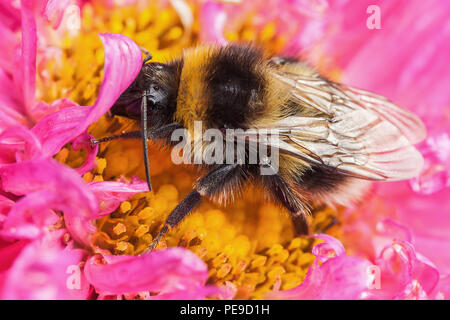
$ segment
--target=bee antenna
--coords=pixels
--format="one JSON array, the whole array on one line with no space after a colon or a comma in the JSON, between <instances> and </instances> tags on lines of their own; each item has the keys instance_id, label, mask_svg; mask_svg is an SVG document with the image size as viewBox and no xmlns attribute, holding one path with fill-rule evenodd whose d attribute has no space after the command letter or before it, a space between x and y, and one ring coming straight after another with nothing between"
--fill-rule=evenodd
<instances>
[{"instance_id":1,"label":"bee antenna","mask_svg":"<svg viewBox=\"0 0 450 320\"><path fill-rule=\"evenodd\" d=\"M141 132L143 145L144 159L145 170L146 178L149 190L150 191L152 190L150 174L149 165L148 149L147 138L147 93L144 89L141 105Z\"/></svg>"}]
</instances>

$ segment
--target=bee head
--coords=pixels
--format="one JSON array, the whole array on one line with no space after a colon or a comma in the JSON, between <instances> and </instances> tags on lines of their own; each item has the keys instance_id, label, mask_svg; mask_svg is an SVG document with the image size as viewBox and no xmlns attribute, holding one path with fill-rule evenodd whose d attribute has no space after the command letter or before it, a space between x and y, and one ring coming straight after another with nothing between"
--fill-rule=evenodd
<instances>
[{"instance_id":1,"label":"bee head","mask_svg":"<svg viewBox=\"0 0 450 320\"><path fill-rule=\"evenodd\" d=\"M134 81L122 94L111 109L111 114L123 116L133 119L141 119L141 102L145 92L146 100L147 98L148 117L150 124L155 121L162 122L165 115L169 115L176 105L176 96L177 86L175 74L172 66L161 63L149 63L144 64L140 72Z\"/></svg>"}]
</instances>

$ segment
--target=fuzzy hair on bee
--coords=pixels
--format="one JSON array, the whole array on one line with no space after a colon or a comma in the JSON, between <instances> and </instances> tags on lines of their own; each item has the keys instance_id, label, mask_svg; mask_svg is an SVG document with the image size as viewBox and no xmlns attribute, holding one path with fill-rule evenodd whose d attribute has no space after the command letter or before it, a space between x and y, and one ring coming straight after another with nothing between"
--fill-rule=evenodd
<instances>
[{"instance_id":1,"label":"fuzzy hair on bee","mask_svg":"<svg viewBox=\"0 0 450 320\"><path fill-rule=\"evenodd\" d=\"M279 152L279 168L273 175L261 175L261 163L195 163L205 172L197 181L192 190L171 213L149 249L153 248L169 229L174 227L205 197L225 203L239 196L241 188L247 183L260 185L268 197L289 211L298 234L308 234L309 230L305 217L309 212L310 202L317 201L329 204L348 204L358 200L367 188L369 181L386 181L408 179L418 174L424 161L413 145L423 140L426 134L423 124L416 116L394 104L382 96L331 81L322 76L304 62L296 58L271 57L258 47L241 44L231 44L223 47L203 45L185 50L181 56L166 63L156 62L144 63L138 76L111 108L112 114L141 121L141 130L96 140L97 143L117 138L142 138L146 149L147 139L159 140L170 147L174 145L172 135L178 128L194 134L195 121L201 121L203 133L209 129L218 129L224 136L227 129L244 129L247 141L262 142L257 130L269 130L276 133L277 138L263 143ZM204 145L193 134L188 134L193 149ZM251 150L246 145L245 158ZM145 148L146 166L148 170L148 160Z\"/></svg>"}]
</instances>

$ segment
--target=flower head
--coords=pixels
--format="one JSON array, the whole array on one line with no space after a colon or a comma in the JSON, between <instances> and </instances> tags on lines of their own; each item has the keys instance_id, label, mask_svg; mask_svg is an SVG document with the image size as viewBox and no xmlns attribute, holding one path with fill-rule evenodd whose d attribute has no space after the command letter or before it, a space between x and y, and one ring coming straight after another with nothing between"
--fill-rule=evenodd
<instances>
[{"instance_id":1,"label":"flower head","mask_svg":"<svg viewBox=\"0 0 450 320\"><path fill-rule=\"evenodd\" d=\"M122 1L122 7L108 1L22 1L18 7L13 0L0 3L0 31L4 40L0 45L0 198L0 297L10 299L84 299L88 298L167 299L239 298L312 299L449 299L449 249L447 204L449 159L449 107L447 54L450 42L446 19L449 7L445 1L376 3L381 9L383 26L379 31L366 28L367 8L372 2L279 0L275 1ZM418 113L425 121L430 136L420 147L425 159L425 168L418 177L408 182L377 184L362 204L347 208L316 207L310 220L314 232L327 232L312 238L295 238L287 213L264 200L252 187L234 204L226 208L206 202L163 240L156 251L143 254L168 214L191 188L196 173L189 168L173 165L166 153L151 145L152 181L156 191L147 193L140 143L135 141L114 141L92 148L89 139L118 133L133 127L136 123L104 115L138 74L143 62L139 46L149 49L156 61L167 60L200 41L221 44L240 40L258 42L273 54L302 55L330 78L375 91ZM79 28L73 30L72 19L79 19Z\"/></svg>"}]
</instances>

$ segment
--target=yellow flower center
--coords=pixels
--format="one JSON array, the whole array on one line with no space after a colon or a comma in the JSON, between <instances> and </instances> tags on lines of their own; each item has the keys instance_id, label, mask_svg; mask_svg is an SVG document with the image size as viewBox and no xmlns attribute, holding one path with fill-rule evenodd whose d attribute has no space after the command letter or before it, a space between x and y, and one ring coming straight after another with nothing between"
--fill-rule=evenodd
<instances>
[{"instance_id":1,"label":"yellow flower center","mask_svg":"<svg viewBox=\"0 0 450 320\"><path fill-rule=\"evenodd\" d=\"M235 203L224 208L206 200L176 228L168 233L159 244L158 249L174 246L184 247L196 253L210 268L210 284L226 284L237 289L237 299L259 299L275 285L287 290L300 284L314 259L311 249L317 240L306 238L295 238L288 212L262 199L261 192L252 192L251 187ZM44 73L39 75L38 86L41 99L50 102L58 98L67 97L82 105L89 105L94 102L102 79L103 49L98 37L99 32L117 32L128 36L152 53L155 61L164 61L181 52L182 48L194 45L197 40L198 21L194 25L191 33L186 37L179 17L171 7L159 7L156 3L143 8L132 6L111 9L95 3L83 6L81 29L78 35L66 35L59 45L62 55L48 61ZM93 239L93 245L109 250L113 254L139 254L147 248L171 211L191 189L197 173L188 166L175 166L170 159L170 152L150 145L150 163L154 192L137 194L127 201L123 202L115 212L98 220L96 224L98 230ZM137 140L117 140L100 145L96 168L82 176L86 182L94 181L113 180L135 176L145 179L141 143ZM270 52L277 52L284 40L275 37L275 25L269 24L261 30L256 30L248 20L239 31L225 34L229 40L258 39ZM90 133L98 138L138 128L138 124L126 119L104 116L90 128ZM310 220L313 231L323 230L334 220L337 213L328 207L316 211ZM86 156L82 151L75 152L68 144L54 158L74 168L82 164ZM335 225L326 232L338 237L339 227ZM198 8L193 8L196 17Z\"/></svg>"}]
</instances>

